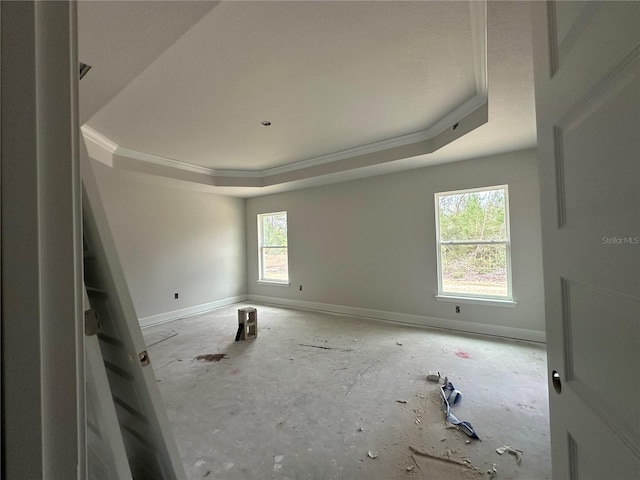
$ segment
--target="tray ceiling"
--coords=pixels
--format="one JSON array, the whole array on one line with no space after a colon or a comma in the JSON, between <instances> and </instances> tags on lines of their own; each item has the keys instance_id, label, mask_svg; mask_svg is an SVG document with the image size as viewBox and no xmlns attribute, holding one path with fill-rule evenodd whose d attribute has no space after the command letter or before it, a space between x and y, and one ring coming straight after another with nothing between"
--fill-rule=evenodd
<instances>
[{"instance_id":1,"label":"tray ceiling","mask_svg":"<svg viewBox=\"0 0 640 480\"><path fill-rule=\"evenodd\" d=\"M499 71L511 57L525 56L513 65L522 92L525 130L509 147L526 148L535 144L532 100L530 40L513 30L526 21L525 35L528 31L528 10L490 2L487 16L483 2L272 2L223 2L81 2L79 10L80 60L94 67L81 83L81 110L91 153L109 165L205 185L263 187L290 184L319 177L339 182L341 173L359 171L363 175L406 168L410 160L437 155L437 151L463 141L488 120L487 74L491 83L491 56ZM495 25L494 37L502 44L502 58L497 58L486 38L492 39L492 11L516 26ZM492 150L499 151L510 142L506 131L505 139Z\"/></svg>"}]
</instances>

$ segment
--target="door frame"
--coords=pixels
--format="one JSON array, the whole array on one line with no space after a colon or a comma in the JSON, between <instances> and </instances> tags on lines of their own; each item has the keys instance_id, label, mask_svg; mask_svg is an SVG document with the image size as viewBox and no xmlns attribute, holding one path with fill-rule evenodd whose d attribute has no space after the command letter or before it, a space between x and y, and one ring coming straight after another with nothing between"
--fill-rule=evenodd
<instances>
[{"instance_id":1,"label":"door frame","mask_svg":"<svg viewBox=\"0 0 640 480\"><path fill-rule=\"evenodd\" d=\"M1 106L0 121L1 148L0 159L1 310L2 396L2 468L0 476L9 480L54 478L85 479L84 325L82 307L81 181L79 166L78 78L76 2L71 1L49 2L1 2L0 31L2 57L0 81Z\"/></svg>"}]
</instances>

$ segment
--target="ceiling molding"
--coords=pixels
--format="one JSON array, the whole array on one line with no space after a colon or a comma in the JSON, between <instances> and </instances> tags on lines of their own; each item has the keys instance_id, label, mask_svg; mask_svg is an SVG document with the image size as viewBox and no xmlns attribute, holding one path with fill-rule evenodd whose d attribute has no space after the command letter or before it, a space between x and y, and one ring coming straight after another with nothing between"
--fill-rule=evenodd
<instances>
[{"instance_id":1,"label":"ceiling molding","mask_svg":"<svg viewBox=\"0 0 640 480\"><path fill-rule=\"evenodd\" d=\"M260 170L251 171L253 170L240 170L220 169L216 169L214 176L219 177L227 178L225 177L242 178L262 178L265 174L266 170L258 171Z\"/></svg>"},{"instance_id":2,"label":"ceiling molding","mask_svg":"<svg viewBox=\"0 0 640 480\"><path fill-rule=\"evenodd\" d=\"M81 128L85 138L95 143L112 154L158 165L216 177L233 178L265 178L320 166L395 148L428 141L467 117L487 103L487 97L485 93L476 95L442 118L428 129L421 131L342 151L263 170L244 170L214 169L200 166L156 155L121 147L111 140L85 125ZM433 149L422 153L432 153Z\"/></svg>"},{"instance_id":3,"label":"ceiling molding","mask_svg":"<svg viewBox=\"0 0 640 480\"><path fill-rule=\"evenodd\" d=\"M125 148L118 146L114 154L123 157L127 157L132 159L139 160L163 166L184 170L190 172L214 176L216 175L216 171L213 169L177 160L156 155Z\"/></svg>"},{"instance_id":4,"label":"ceiling molding","mask_svg":"<svg viewBox=\"0 0 640 480\"><path fill-rule=\"evenodd\" d=\"M117 144L85 124L81 128L82 133L85 138L91 141L96 145L101 147L109 153L113 154L119 146Z\"/></svg>"},{"instance_id":5,"label":"ceiling molding","mask_svg":"<svg viewBox=\"0 0 640 480\"><path fill-rule=\"evenodd\" d=\"M486 0L470 2L471 30L476 93L462 104L457 106L427 129L349 149L262 170L244 170L214 169L123 147L86 125L81 126L84 138L103 150L99 155L91 155L98 160L115 168L123 168L161 176L176 178L210 185L262 187L295 181L315 176L333 174L339 172L432 153L488 121L487 25ZM96 148L89 148L91 154ZM117 162L112 161L114 157L118 158Z\"/></svg>"},{"instance_id":6,"label":"ceiling molding","mask_svg":"<svg viewBox=\"0 0 640 480\"><path fill-rule=\"evenodd\" d=\"M321 157L309 161L297 162L288 169L270 169L251 171L216 170L146 153L123 148L118 146L109 153L104 150L104 145L116 145L108 139L96 133L85 135L90 156L114 168L118 168L214 186L241 187L264 187L371 166L392 161L429 154L463 136L486 122L488 118L488 105L476 96L437 123L447 123L448 127L438 133L420 141L406 142L378 142L375 148L368 146L357 149L351 149L348 154L341 152L331 159ZM452 123L447 119L460 111L470 109L472 105L477 107L464 117L454 116L458 120ZM92 143L98 146L98 152L88 145ZM106 159L97 153L108 154Z\"/></svg>"},{"instance_id":7,"label":"ceiling molding","mask_svg":"<svg viewBox=\"0 0 640 480\"><path fill-rule=\"evenodd\" d=\"M476 95L442 118L428 129L421 131L345 150L338 152L317 157L263 170L260 176L271 176L335 162L346 159L425 141L431 139L467 116L487 102L486 92Z\"/></svg>"},{"instance_id":8,"label":"ceiling molding","mask_svg":"<svg viewBox=\"0 0 640 480\"><path fill-rule=\"evenodd\" d=\"M258 177L269 177L311 168L369 154L427 141L434 138L447 129L465 119L484 106L488 101L487 41L487 7L486 0L469 2L470 11L476 94L432 125L428 129L333 153L295 162L290 164L266 169L259 172ZM229 174L223 176L232 177L237 175ZM422 153L432 153L434 149ZM223 170L218 170L217 174L222 174Z\"/></svg>"}]
</instances>

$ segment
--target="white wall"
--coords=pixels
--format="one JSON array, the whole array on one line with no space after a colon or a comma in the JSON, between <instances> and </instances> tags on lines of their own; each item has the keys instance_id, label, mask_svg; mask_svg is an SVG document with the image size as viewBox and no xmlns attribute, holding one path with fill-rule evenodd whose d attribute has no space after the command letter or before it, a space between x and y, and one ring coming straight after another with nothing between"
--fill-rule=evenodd
<instances>
[{"instance_id":1,"label":"white wall","mask_svg":"<svg viewBox=\"0 0 640 480\"><path fill-rule=\"evenodd\" d=\"M154 184L152 177L109 167L92 160L95 174L114 239L137 313L142 325L173 319L244 299L246 292L245 222L244 199L230 197ZM179 293L179 299L174 299L175 292Z\"/></svg>"},{"instance_id":2,"label":"white wall","mask_svg":"<svg viewBox=\"0 0 640 480\"><path fill-rule=\"evenodd\" d=\"M392 320L535 340L544 340L544 314L537 159L535 149L325 186L248 199L246 204L248 293L252 299L370 316ZM517 304L514 308L468 304L461 304L461 314L455 314L455 304L437 301L434 296L437 292L434 197L435 192L486 186L509 184L512 244L513 293ZM256 214L284 210L288 211L290 287L258 285Z\"/></svg>"}]
</instances>

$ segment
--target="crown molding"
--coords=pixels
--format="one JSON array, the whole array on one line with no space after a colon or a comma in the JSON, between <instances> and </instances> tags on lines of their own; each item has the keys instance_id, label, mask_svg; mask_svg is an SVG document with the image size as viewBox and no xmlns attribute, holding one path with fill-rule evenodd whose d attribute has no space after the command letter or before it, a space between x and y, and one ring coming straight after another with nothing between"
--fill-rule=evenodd
<instances>
[{"instance_id":1,"label":"crown molding","mask_svg":"<svg viewBox=\"0 0 640 480\"><path fill-rule=\"evenodd\" d=\"M488 101L487 43L487 5L486 0L470 1L470 12L476 94L468 100L432 125L428 129L337 152L312 158L281 166L265 169L260 173L263 177L281 174L334 162L354 157L377 152L428 140L438 135L456 123L474 112Z\"/></svg>"},{"instance_id":2,"label":"crown molding","mask_svg":"<svg viewBox=\"0 0 640 480\"><path fill-rule=\"evenodd\" d=\"M255 186L259 187L287 182L286 178L293 176L313 176L312 168L324 166L332 170L350 169L349 160L395 149L421 144L423 151L417 155L428 154L445 144L455 140L471 129L487 121L479 119L478 112L486 108L488 101L487 48L487 0L469 1L476 94L455 108L427 129L344 150L262 170L247 170L215 169L131 149L120 146L87 125L83 125L81 129L84 137L107 152L111 157L116 156L145 162L154 165L208 176L212 185L239 186ZM447 134L445 130L457 127L457 123L472 118L472 125L460 129L453 135ZM437 136L447 138L435 148L431 145ZM391 155L388 161L399 159ZM105 163L115 166L113 161Z\"/></svg>"},{"instance_id":3,"label":"crown molding","mask_svg":"<svg viewBox=\"0 0 640 480\"><path fill-rule=\"evenodd\" d=\"M472 113L486 102L486 95L474 95L473 97L432 125L428 129L345 150L281 166L271 168L261 171L261 176L265 177L282 174L335 162L395 148L429 140L441 133L445 130Z\"/></svg>"},{"instance_id":4,"label":"crown molding","mask_svg":"<svg viewBox=\"0 0 640 480\"><path fill-rule=\"evenodd\" d=\"M241 170L219 169L215 169L215 177L230 178L230 177L237 178L263 178L265 170Z\"/></svg>"},{"instance_id":5,"label":"crown molding","mask_svg":"<svg viewBox=\"0 0 640 480\"><path fill-rule=\"evenodd\" d=\"M266 169L262 171L262 176L269 176L281 174L334 162L354 157L381 151L430 139L430 129L413 133L380 141L357 147L296 162L286 165Z\"/></svg>"},{"instance_id":6,"label":"crown molding","mask_svg":"<svg viewBox=\"0 0 640 480\"><path fill-rule=\"evenodd\" d=\"M212 176L215 176L216 172L214 169L188 163L169 158L125 148L118 146L114 153L116 155L142 161L166 167L174 168L190 172Z\"/></svg>"},{"instance_id":7,"label":"crown molding","mask_svg":"<svg viewBox=\"0 0 640 480\"><path fill-rule=\"evenodd\" d=\"M118 145L92 128L85 124L81 126L81 131L84 137L102 148L112 155L118 147Z\"/></svg>"},{"instance_id":8,"label":"crown molding","mask_svg":"<svg viewBox=\"0 0 640 480\"><path fill-rule=\"evenodd\" d=\"M486 103L486 95L476 95L435 123L429 129L342 151L263 170L247 170L213 169L192 164L165 157L121 147L89 127L83 125L82 130L85 137L106 149L113 155L143 161L152 164L210 176L214 178L218 177L227 179L236 178L253 178L262 179L337 162L353 158L426 141L432 139L450 127L473 113Z\"/></svg>"},{"instance_id":9,"label":"crown molding","mask_svg":"<svg viewBox=\"0 0 640 480\"><path fill-rule=\"evenodd\" d=\"M373 144L289 165L282 168L251 171L237 170L213 169L190 164L172 159L119 147L111 154L106 155L108 159L100 158L95 154L105 151L95 152L89 151L92 157L114 168L119 168L207 185L231 187L264 187L347 171L387 162L429 154L487 122L487 103L479 96L475 96L435 124L429 131L434 133L444 127L439 133L432 135L418 134ZM471 111L463 117L459 115ZM407 137L414 141L407 142Z\"/></svg>"}]
</instances>

